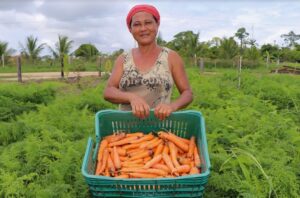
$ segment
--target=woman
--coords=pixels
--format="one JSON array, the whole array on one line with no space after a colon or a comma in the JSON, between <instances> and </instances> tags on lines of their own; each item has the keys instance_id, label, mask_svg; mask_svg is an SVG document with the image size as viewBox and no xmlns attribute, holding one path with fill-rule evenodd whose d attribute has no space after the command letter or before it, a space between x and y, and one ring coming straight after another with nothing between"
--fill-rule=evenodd
<instances>
[{"instance_id":1,"label":"woman","mask_svg":"<svg viewBox=\"0 0 300 198\"><path fill-rule=\"evenodd\" d=\"M158 32L158 28L160 24L160 15L156 8L150 5L136 5L129 12L126 20L128 28L133 37L137 41L138 47L130 51L122 54L116 60L115 65L104 92L104 98L110 102L120 104L120 110L132 110L133 114L139 118L144 119L149 115L150 109L154 109L155 116L162 120L169 116L173 112L186 106L192 102L192 92L184 68L183 62L181 58L176 52L164 47L159 46L156 42L156 37ZM174 83L179 91L181 97L171 102L172 87Z\"/></svg>"}]
</instances>

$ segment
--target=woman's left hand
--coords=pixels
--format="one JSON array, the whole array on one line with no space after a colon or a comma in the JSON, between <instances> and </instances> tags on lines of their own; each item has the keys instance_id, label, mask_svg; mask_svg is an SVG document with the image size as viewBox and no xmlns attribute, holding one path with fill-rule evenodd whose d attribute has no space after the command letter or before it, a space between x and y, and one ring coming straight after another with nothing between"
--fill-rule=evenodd
<instances>
[{"instance_id":1,"label":"woman's left hand","mask_svg":"<svg viewBox=\"0 0 300 198\"><path fill-rule=\"evenodd\" d=\"M172 104L168 104L160 103L162 104L157 105L154 110L154 114L158 119L163 120L169 116L170 116L170 114L174 111L176 110L170 105Z\"/></svg>"}]
</instances>

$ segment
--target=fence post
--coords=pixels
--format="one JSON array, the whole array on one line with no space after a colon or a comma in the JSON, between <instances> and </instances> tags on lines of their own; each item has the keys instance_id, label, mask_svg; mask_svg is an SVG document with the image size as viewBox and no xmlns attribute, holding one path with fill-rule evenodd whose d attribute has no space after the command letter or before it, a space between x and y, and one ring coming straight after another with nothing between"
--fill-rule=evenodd
<instances>
[{"instance_id":1,"label":"fence post","mask_svg":"<svg viewBox=\"0 0 300 198\"><path fill-rule=\"evenodd\" d=\"M100 56L98 56L98 65L99 67L98 72L98 76L101 77L101 71L102 61L102 57Z\"/></svg>"},{"instance_id":2,"label":"fence post","mask_svg":"<svg viewBox=\"0 0 300 198\"><path fill-rule=\"evenodd\" d=\"M68 64L71 65L72 61L72 56L70 56L72 55L68 56Z\"/></svg>"},{"instance_id":3,"label":"fence post","mask_svg":"<svg viewBox=\"0 0 300 198\"><path fill-rule=\"evenodd\" d=\"M266 64L267 68L269 68L269 61L270 59L268 51L267 53L267 57Z\"/></svg>"},{"instance_id":4,"label":"fence post","mask_svg":"<svg viewBox=\"0 0 300 198\"><path fill-rule=\"evenodd\" d=\"M241 76L242 64L242 57L241 55L239 61L238 76L238 89L240 89L241 80Z\"/></svg>"},{"instance_id":5,"label":"fence post","mask_svg":"<svg viewBox=\"0 0 300 198\"><path fill-rule=\"evenodd\" d=\"M18 82L22 82L22 78L21 65L21 56L17 56L17 70Z\"/></svg>"},{"instance_id":6,"label":"fence post","mask_svg":"<svg viewBox=\"0 0 300 198\"><path fill-rule=\"evenodd\" d=\"M61 78L64 78L64 55L61 55L60 59L61 58L61 60L60 60L61 62Z\"/></svg>"},{"instance_id":7,"label":"fence post","mask_svg":"<svg viewBox=\"0 0 300 198\"><path fill-rule=\"evenodd\" d=\"M5 63L4 62L4 54L2 54L2 67L4 68Z\"/></svg>"},{"instance_id":8,"label":"fence post","mask_svg":"<svg viewBox=\"0 0 300 198\"><path fill-rule=\"evenodd\" d=\"M200 63L199 68L200 66L200 72L203 73L204 71L204 63L203 58L200 58Z\"/></svg>"}]
</instances>

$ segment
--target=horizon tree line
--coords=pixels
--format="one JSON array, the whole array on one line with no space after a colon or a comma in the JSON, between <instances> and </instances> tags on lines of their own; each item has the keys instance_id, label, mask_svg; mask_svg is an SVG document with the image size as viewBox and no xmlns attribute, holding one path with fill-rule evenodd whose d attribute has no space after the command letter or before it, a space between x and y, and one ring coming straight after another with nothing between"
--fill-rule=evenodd
<instances>
[{"instance_id":1,"label":"horizon tree line","mask_svg":"<svg viewBox=\"0 0 300 198\"><path fill-rule=\"evenodd\" d=\"M220 38L218 37L214 37L210 40L206 41L200 41L200 33L195 33L192 31L184 31L174 35L174 39L168 42L163 39L160 33L157 38L157 43L160 45L165 46L177 51L185 60L189 59L193 60L193 64L196 64L199 58L219 59L223 59L227 60L235 58L238 55L242 55L247 59L255 61L262 59L268 59L271 61L281 59L293 62L300 62L300 44L296 42L300 39L300 34L297 34L292 31L286 34L280 35L284 40L286 45L281 47L275 43L271 44L264 44L259 48L255 39L249 38L249 34L244 27L238 29L236 33L233 36ZM25 39L25 44L19 43L21 56L23 57L33 64L42 57L39 56L43 50L48 49L51 55L49 58L61 61L62 75L63 78L64 57L69 56L81 57L89 60L96 56L103 55L115 57L124 51L123 49L117 50L109 55L100 52L96 47L96 46L90 43L81 44L77 49L71 52L74 42L68 36L58 35L58 39L54 48L45 43L38 43L38 37L31 35ZM1 62L8 57L17 51L8 47L8 42L0 41L0 57L2 57Z\"/></svg>"}]
</instances>

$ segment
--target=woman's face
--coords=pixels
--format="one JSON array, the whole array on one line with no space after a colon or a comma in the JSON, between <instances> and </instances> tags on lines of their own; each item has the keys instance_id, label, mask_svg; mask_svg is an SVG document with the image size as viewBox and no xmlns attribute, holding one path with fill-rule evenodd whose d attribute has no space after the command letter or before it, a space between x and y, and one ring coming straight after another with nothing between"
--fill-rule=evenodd
<instances>
[{"instance_id":1,"label":"woman's face","mask_svg":"<svg viewBox=\"0 0 300 198\"><path fill-rule=\"evenodd\" d=\"M155 20L152 14L145 12L139 12L134 15L133 14L130 31L134 38L138 43L140 45L146 45L155 42L156 36L158 31L158 27L159 25Z\"/></svg>"}]
</instances>

